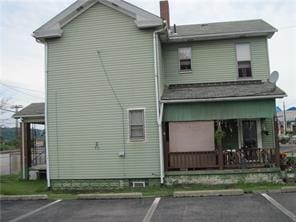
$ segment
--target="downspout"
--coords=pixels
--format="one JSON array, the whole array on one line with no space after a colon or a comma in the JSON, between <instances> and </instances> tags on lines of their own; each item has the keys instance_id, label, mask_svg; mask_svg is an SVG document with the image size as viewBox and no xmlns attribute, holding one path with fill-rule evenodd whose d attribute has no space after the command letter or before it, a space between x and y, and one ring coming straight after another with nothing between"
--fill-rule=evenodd
<instances>
[{"instance_id":1,"label":"downspout","mask_svg":"<svg viewBox=\"0 0 296 222\"><path fill-rule=\"evenodd\" d=\"M163 151L163 147L162 128L162 115L161 115L163 108L163 103L161 103L161 111L160 108L159 87L158 76L159 78L158 63L158 58L159 54L158 49L158 33L165 31L167 27L166 25L160 29L153 32L153 46L154 66L154 70L155 88L156 102L157 120L159 139L159 145L160 165L160 183L163 184L164 182L164 166Z\"/></svg>"},{"instance_id":2,"label":"downspout","mask_svg":"<svg viewBox=\"0 0 296 222\"><path fill-rule=\"evenodd\" d=\"M45 52L45 62L44 60L45 68L45 128L46 152L46 173L47 183L47 187L50 188L51 184L50 185L50 180L49 163L49 159L48 142L48 120L47 103L47 76L48 72L47 65L47 57L48 53L47 42L44 42Z\"/></svg>"}]
</instances>

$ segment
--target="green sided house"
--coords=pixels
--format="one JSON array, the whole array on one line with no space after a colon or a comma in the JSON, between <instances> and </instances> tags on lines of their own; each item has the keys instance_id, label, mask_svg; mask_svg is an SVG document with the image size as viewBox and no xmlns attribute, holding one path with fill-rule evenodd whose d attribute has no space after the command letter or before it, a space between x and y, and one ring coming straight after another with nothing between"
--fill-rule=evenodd
<instances>
[{"instance_id":1,"label":"green sided house","mask_svg":"<svg viewBox=\"0 0 296 222\"><path fill-rule=\"evenodd\" d=\"M47 174L48 186L54 188L71 188L113 186L128 186L183 183L222 183L266 181L277 181L279 161L279 153L276 141L275 117L275 99L284 97L285 93L269 80L268 40L278 30L262 20L254 20L191 25L170 25L168 1L160 1L160 18L125 1L119 0L78 0L33 33L37 41L43 43L45 48L46 89L45 118L47 138Z\"/></svg>"}]
</instances>

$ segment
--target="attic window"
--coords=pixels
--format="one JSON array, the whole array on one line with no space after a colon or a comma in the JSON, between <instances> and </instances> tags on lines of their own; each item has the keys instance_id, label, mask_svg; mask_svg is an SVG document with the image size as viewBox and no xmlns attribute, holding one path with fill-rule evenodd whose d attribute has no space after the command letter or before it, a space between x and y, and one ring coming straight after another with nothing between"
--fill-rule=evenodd
<instances>
[{"instance_id":1,"label":"attic window","mask_svg":"<svg viewBox=\"0 0 296 222\"><path fill-rule=\"evenodd\" d=\"M191 56L192 58L191 52L191 48L189 47L185 48L179 48L178 52L179 60L179 70L180 72L184 72L191 71L192 70L191 65Z\"/></svg>"},{"instance_id":2,"label":"attic window","mask_svg":"<svg viewBox=\"0 0 296 222\"><path fill-rule=\"evenodd\" d=\"M238 67L238 77L241 78L252 77L251 61L250 44L245 43L243 44L237 44L236 47L237 67Z\"/></svg>"}]
</instances>

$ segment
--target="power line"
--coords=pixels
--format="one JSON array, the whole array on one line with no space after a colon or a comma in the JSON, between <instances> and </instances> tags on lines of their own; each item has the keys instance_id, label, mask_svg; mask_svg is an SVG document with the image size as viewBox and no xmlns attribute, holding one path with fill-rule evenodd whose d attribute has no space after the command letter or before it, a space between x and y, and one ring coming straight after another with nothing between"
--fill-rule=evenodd
<instances>
[{"instance_id":1,"label":"power line","mask_svg":"<svg viewBox=\"0 0 296 222\"><path fill-rule=\"evenodd\" d=\"M15 113L15 111L6 109L4 108L0 108L0 110L7 111L7 112L11 112Z\"/></svg>"},{"instance_id":2,"label":"power line","mask_svg":"<svg viewBox=\"0 0 296 222\"><path fill-rule=\"evenodd\" d=\"M9 87L16 88L23 90L25 90L41 94L44 94L44 92L39 90L35 90L26 88L13 85L5 83L4 83L0 81L0 84L4 85Z\"/></svg>"},{"instance_id":3,"label":"power line","mask_svg":"<svg viewBox=\"0 0 296 222\"><path fill-rule=\"evenodd\" d=\"M2 85L9 89L19 93L24 94L31 97L39 98L40 100L40 98L44 99L44 97L30 94L26 92L16 89L15 88L2 83L1 82Z\"/></svg>"},{"instance_id":4,"label":"power line","mask_svg":"<svg viewBox=\"0 0 296 222\"><path fill-rule=\"evenodd\" d=\"M17 139L18 137L18 120L16 117L15 122L15 135ZM22 105L15 105L10 107L13 109L15 109L15 113L17 114L18 113L18 109L20 108L24 108L23 107Z\"/></svg>"}]
</instances>

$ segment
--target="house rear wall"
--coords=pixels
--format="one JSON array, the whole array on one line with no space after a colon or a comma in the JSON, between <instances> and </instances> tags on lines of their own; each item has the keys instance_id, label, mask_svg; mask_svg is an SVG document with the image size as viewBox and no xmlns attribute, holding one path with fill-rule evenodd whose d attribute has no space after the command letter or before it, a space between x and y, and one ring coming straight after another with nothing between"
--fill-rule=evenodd
<instances>
[{"instance_id":1,"label":"house rear wall","mask_svg":"<svg viewBox=\"0 0 296 222\"><path fill-rule=\"evenodd\" d=\"M267 80L269 76L269 67L267 45L267 41L265 37L259 37L255 38L235 39L193 42L174 44L163 44L163 55L164 67L165 81L167 85L171 84L190 83L218 82L223 81L234 81L238 80L237 64L236 57L236 43L249 43L251 48L251 59L253 80ZM192 47L192 72L180 74L179 72L179 67L178 48L182 47Z\"/></svg>"}]
</instances>

